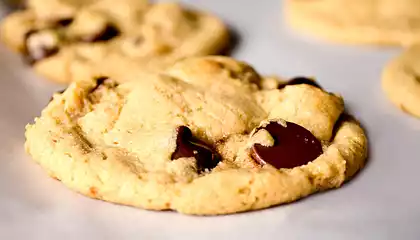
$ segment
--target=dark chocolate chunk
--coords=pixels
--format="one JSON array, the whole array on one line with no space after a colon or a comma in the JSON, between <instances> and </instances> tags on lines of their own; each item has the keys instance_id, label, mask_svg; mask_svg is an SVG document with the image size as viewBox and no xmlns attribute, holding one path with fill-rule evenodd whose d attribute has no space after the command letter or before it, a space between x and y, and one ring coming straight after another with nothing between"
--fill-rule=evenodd
<instances>
[{"instance_id":1,"label":"dark chocolate chunk","mask_svg":"<svg viewBox=\"0 0 420 240\"><path fill-rule=\"evenodd\" d=\"M31 65L35 64L36 62L49 57L58 53L59 49L57 45L48 45L48 41L46 41L41 38L40 38L36 41L39 41L37 46L35 47L31 46L28 42L33 41L35 41L30 39L34 37L34 35L39 33L39 31L37 30L31 30L25 34L25 44L23 52L23 57L26 62ZM41 42L44 41L46 42Z\"/></svg>"},{"instance_id":2,"label":"dark chocolate chunk","mask_svg":"<svg viewBox=\"0 0 420 240\"><path fill-rule=\"evenodd\" d=\"M96 86L90 90L91 93L97 90L98 90L99 87L103 85L108 78L109 77L98 77L94 80L96 81Z\"/></svg>"},{"instance_id":3,"label":"dark chocolate chunk","mask_svg":"<svg viewBox=\"0 0 420 240\"><path fill-rule=\"evenodd\" d=\"M102 85L105 81L106 80L110 78L103 76L100 77L97 77L96 80L96 84L98 85Z\"/></svg>"},{"instance_id":4,"label":"dark chocolate chunk","mask_svg":"<svg viewBox=\"0 0 420 240\"><path fill-rule=\"evenodd\" d=\"M321 89L323 88L314 81L314 80L304 77L296 77L294 78L293 78L287 82L279 85L278 88L279 89L281 89L287 86L288 85L296 85L305 84L310 85Z\"/></svg>"},{"instance_id":5,"label":"dark chocolate chunk","mask_svg":"<svg viewBox=\"0 0 420 240\"><path fill-rule=\"evenodd\" d=\"M73 22L73 18L63 18L65 19L61 19L56 22L57 25L63 27L65 27L69 25Z\"/></svg>"},{"instance_id":6,"label":"dark chocolate chunk","mask_svg":"<svg viewBox=\"0 0 420 240\"><path fill-rule=\"evenodd\" d=\"M177 128L176 144L176 148L174 152L171 157L172 161L181 158L185 158L192 157L196 158L198 171L201 172L205 171L205 169L212 169L217 166L220 160L220 156L209 147L203 142L193 137L191 130L185 126L181 126Z\"/></svg>"},{"instance_id":7,"label":"dark chocolate chunk","mask_svg":"<svg viewBox=\"0 0 420 240\"><path fill-rule=\"evenodd\" d=\"M110 79L107 77L98 77L94 80L96 81L96 86L92 89L90 91L91 93L95 91L101 86L102 86L107 79Z\"/></svg>"},{"instance_id":8,"label":"dark chocolate chunk","mask_svg":"<svg viewBox=\"0 0 420 240\"><path fill-rule=\"evenodd\" d=\"M110 24L108 24L102 31L96 34L84 36L79 39L80 41L85 42L92 42L107 41L119 35L120 33L120 31L114 26Z\"/></svg>"},{"instance_id":9,"label":"dark chocolate chunk","mask_svg":"<svg viewBox=\"0 0 420 240\"><path fill-rule=\"evenodd\" d=\"M258 144L254 144L252 148L252 157L259 163L263 165L267 163L277 168L292 168L304 165L314 160L323 153L322 146L318 139L309 131L301 126L294 123L288 122L286 127L276 122L271 122L267 125L259 129L264 129L270 133L274 140L274 145L269 147Z\"/></svg>"}]
</instances>

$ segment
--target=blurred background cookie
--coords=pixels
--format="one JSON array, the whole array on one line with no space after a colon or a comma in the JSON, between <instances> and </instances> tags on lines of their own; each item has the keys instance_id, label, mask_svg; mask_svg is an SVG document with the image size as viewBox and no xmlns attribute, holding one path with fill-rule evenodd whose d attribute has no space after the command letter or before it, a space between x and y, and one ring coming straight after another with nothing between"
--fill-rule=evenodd
<instances>
[{"instance_id":1,"label":"blurred background cookie","mask_svg":"<svg viewBox=\"0 0 420 240\"><path fill-rule=\"evenodd\" d=\"M111 76L128 73L139 70L139 72L156 71L180 58L199 55L215 54L224 50L229 42L229 35L226 26L216 17L201 11L193 10L176 3L160 3L152 4L145 0L121 0L117 1L109 0L74 0L70 1L58 0L28 0L26 9L16 11L4 19L1 25L1 37L4 43L12 49L22 54L28 63L32 65L35 71L53 81L64 83L91 78L93 76L104 75Z\"/></svg>"},{"instance_id":2,"label":"blurred background cookie","mask_svg":"<svg viewBox=\"0 0 420 240\"><path fill-rule=\"evenodd\" d=\"M388 98L398 107L405 112L416 117L420 117L420 46L416 45L411 47L399 56L392 60L383 70L382 83L383 90Z\"/></svg>"},{"instance_id":3,"label":"blurred background cookie","mask_svg":"<svg viewBox=\"0 0 420 240\"><path fill-rule=\"evenodd\" d=\"M316 36L324 39L342 43L355 44L392 45L409 45L420 40L420 13L418 10L420 6L420 1L416 0L285 0L284 15L289 25L296 30Z\"/></svg>"}]
</instances>

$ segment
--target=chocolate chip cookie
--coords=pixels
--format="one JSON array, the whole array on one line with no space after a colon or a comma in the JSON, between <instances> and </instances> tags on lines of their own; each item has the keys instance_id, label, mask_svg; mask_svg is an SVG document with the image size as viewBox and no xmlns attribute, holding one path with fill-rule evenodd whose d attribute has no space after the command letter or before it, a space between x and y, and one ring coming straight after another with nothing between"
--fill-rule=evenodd
<instances>
[{"instance_id":1,"label":"chocolate chip cookie","mask_svg":"<svg viewBox=\"0 0 420 240\"><path fill-rule=\"evenodd\" d=\"M344 101L339 95L326 92L311 79L300 77L290 81L274 83L274 78L263 78L248 64L225 57L195 57L182 60L145 81L134 80L121 83L117 79L105 78L74 82L62 93L57 93L35 122L26 127L26 151L54 178L59 180L68 187L90 197L146 209L163 210L171 209L182 213L205 215L225 214L259 209L294 201L320 191L339 187L364 166L367 153L367 141L364 131L356 120L344 113Z\"/></svg>"},{"instance_id":2,"label":"chocolate chip cookie","mask_svg":"<svg viewBox=\"0 0 420 240\"><path fill-rule=\"evenodd\" d=\"M309 0L286 0L285 11L286 20L293 28L325 39L343 43L356 44L395 45L410 45L420 40L420 14L417 10L420 5L420 1L416 0Z\"/></svg>"},{"instance_id":3,"label":"chocolate chip cookie","mask_svg":"<svg viewBox=\"0 0 420 240\"><path fill-rule=\"evenodd\" d=\"M405 112L416 117L420 117L420 60L420 46L416 45L406 50L399 56L389 62L383 70L382 81L382 87L387 97L398 107Z\"/></svg>"},{"instance_id":4,"label":"chocolate chip cookie","mask_svg":"<svg viewBox=\"0 0 420 240\"><path fill-rule=\"evenodd\" d=\"M176 3L160 3L152 4L145 0L74 0L70 1L62 0L29 0L26 9L15 12L5 18L1 24L1 37L4 43L12 49L21 53L28 64L32 65L36 72L54 81L65 83L102 75L113 76L120 80L122 75L157 71L171 64L176 60L188 56L215 54L225 49L228 43L229 34L224 24L216 17L203 12L186 8Z\"/></svg>"}]
</instances>

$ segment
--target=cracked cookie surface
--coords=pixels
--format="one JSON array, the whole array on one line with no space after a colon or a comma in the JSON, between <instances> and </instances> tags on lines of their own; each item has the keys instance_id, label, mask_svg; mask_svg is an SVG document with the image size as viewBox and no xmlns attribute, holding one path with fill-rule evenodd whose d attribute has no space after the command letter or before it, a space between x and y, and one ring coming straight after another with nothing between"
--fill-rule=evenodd
<instances>
[{"instance_id":1,"label":"cracked cookie surface","mask_svg":"<svg viewBox=\"0 0 420 240\"><path fill-rule=\"evenodd\" d=\"M420 59L420 46L416 45L406 50L399 56L390 61L384 68L382 76L382 87L384 92L390 101L403 111L409 114L420 118Z\"/></svg>"},{"instance_id":2,"label":"cracked cookie surface","mask_svg":"<svg viewBox=\"0 0 420 240\"><path fill-rule=\"evenodd\" d=\"M329 40L343 43L356 44L397 45L402 45L407 46L419 41L420 37L420 14L416 9L420 6L420 2L416 0L321 0L286 0L285 11L286 20L293 28Z\"/></svg>"},{"instance_id":3,"label":"cracked cookie surface","mask_svg":"<svg viewBox=\"0 0 420 240\"><path fill-rule=\"evenodd\" d=\"M367 153L367 140L364 132L357 121L344 113L344 100L338 95L326 92L308 79L293 79L290 85L285 82L274 84L272 79L262 78L250 65L225 57L196 57L179 61L161 73L142 81L135 79L120 84L111 78L91 81L74 82L62 93L57 93L33 124L29 124L26 129L26 151L52 176L68 187L90 197L147 209L163 210L170 209L187 214L211 215L232 213L264 208L297 200L316 192L339 187L363 167Z\"/></svg>"},{"instance_id":4,"label":"cracked cookie surface","mask_svg":"<svg viewBox=\"0 0 420 240\"><path fill-rule=\"evenodd\" d=\"M0 27L2 41L12 49L21 53L26 61L40 74L53 81L65 83L86 79L95 76L107 75L120 79L128 74L133 74L158 71L171 64L178 59L190 56L196 56L220 53L227 46L229 39L229 34L224 24L216 17L200 11L187 8L175 3L160 3L152 4L145 0L70 0L28 0L26 9L14 12L3 20Z\"/></svg>"}]
</instances>

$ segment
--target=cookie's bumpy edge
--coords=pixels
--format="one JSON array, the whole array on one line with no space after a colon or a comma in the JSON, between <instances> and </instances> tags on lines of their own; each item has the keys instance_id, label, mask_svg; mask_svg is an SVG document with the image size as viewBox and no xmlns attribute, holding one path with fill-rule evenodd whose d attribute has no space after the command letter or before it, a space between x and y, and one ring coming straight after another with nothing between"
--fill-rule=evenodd
<instances>
[{"instance_id":1,"label":"cookie's bumpy edge","mask_svg":"<svg viewBox=\"0 0 420 240\"><path fill-rule=\"evenodd\" d=\"M330 146L325 150L323 155L307 165L290 169L231 169L215 172L199 177L188 183L179 182L168 185L159 184L153 181L146 181L140 178L128 165L118 161L118 154L127 154L122 152L114 152L110 155L103 155L96 151L88 151L90 145L76 132L80 129L66 127L67 118L61 119L54 117L67 107L66 100L70 99L77 93L81 83L73 83L63 95L56 95L54 99L43 112L42 116L36 119L34 125L27 125L25 149L53 177L61 181L70 188L85 195L102 200L149 209L161 210L172 209L185 214L211 215L232 213L265 208L271 206L294 201L316 192L338 187L353 176L364 164L367 154L367 139L358 122L350 118L343 118L337 123L335 134Z\"/></svg>"}]
</instances>

